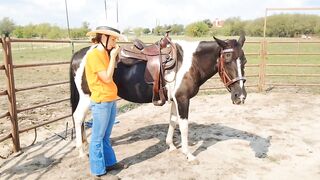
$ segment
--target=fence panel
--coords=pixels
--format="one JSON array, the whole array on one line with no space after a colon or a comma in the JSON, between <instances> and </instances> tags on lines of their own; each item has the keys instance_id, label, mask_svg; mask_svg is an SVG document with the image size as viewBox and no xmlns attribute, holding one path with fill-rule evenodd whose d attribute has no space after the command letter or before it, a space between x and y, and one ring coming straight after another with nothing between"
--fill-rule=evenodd
<instances>
[{"instance_id":1,"label":"fence panel","mask_svg":"<svg viewBox=\"0 0 320 180\"><path fill-rule=\"evenodd\" d=\"M6 78L7 90L6 90L8 98L9 105L8 110L9 108L8 115L9 115L12 126L11 132L11 136L13 143L13 148L14 152L16 152L20 150L20 142L19 135L18 131L19 131L17 115L16 99L15 88L15 83L14 79L13 66L11 50L10 38L6 37L2 39L2 46L4 61L5 72ZM10 136L5 136L8 137Z\"/></svg>"},{"instance_id":2,"label":"fence panel","mask_svg":"<svg viewBox=\"0 0 320 180\"><path fill-rule=\"evenodd\" d=\"M265 86L264 90L265 89L276 87L307 87L313 91L317 91L317 89L320 85L319 79L320 63L319 57L320 55L320 41L304 40L296 40L294 41L268 41L267 50L266 57L267 55L267 60L265 63L265 80L263 86Z\"/></svg>"},{"instance_id":3,"label":"fence panel","mask_svg":"<svg viewBox=\"0 0 320 180\"><path fill-rule=\"evenodd\" d=\"M14 146L14 151L20 151L20 143L19 134L58 121L69 118L71 114L62 114L58 117L44 116L44 120L39 120L39 116L31 117L30 112L35 113L37 109L42 113L47 113L48 109L54 114L62 108L66 108L70 109L68 100L69 90L68 86L69 81L68 76L68 69L72 52L85 46L89 45L89 41L74 41L40 40L15 39L1 38L3 60L4 64L0 64L1 82L6 81L7 86L0 86L1 107L8 107L5 111L1 108L0 115L0 123L4 123L8 119L11 123L11 132L0 131L0 142L12 138ZM248 61L246 67L247 87L262 91L272 86L316 86L320 86L319 79L320 76L319 71L320 64L318 58L320 52L315 50L319 48L320 42L314 41L296 41L290 42L268 41L247 41L244 47L245 53ZM219 77L216 75L205 83L200 90L224 89ZM28 98L34 93L38 96L33 103ZM18 121L20 119L26 119L32 122L31 125L27 123ZM62 98L56 99L50 96L55 96L60 93ZM298 80L302 77L302 81Z\"/></svg>"},{"instance_id":4,"label":"fence panel","mask_svg":"<svg viewBox=\"0 0 320 180\"><path fill-rule=\"evenodd\" d=\"M48 94L43 93L44 89L50 87L68 85L69 81L68 72L70 60L75 43L88 43L88 41L69 41L47 40L12 39L9 38L4 38L1 40L2 46L2 52L4 59L4 65L0 65L0 70L3 70L5 75L0 80L7 82L7 86L0 89L0 94L5 100L0 102L6 102L6 97L7 95L9 111L0 112L0 123L4 123L4 118L10 117L12 129L10 134L5 134L5 129L1 129L0 142L5 141L7 139L12 138L15 152L20 150L20 143L19 134L60 120L65 119L71 116L71 114L53 118L45 116L45 120L39 120L39 117L32 117L28 114L34 114L35 109L40 109L41 113L46 114L48 109L53 105L64 103L64 106L69 107L69 98L65 98L57 100L50 99L50 96L56 93L55 91L51 92ZM60 93L69 97L68 86L64 86L66 88L60 87ZM34 102L31 101L33 95L41 97ZM5 105L1 103L1 110ZM65 81L57 81L59 78ZM33 84L28 86L24 86L27 84ZM57 107L54 111L59 111ZM37 63L37 60L42 62ZM16 85L21 86L16 88ZM49 88L51 89L58 89L57 88ZM8 126L3 127L8 129Z\"/></svg>"},{"instance_id":5,"label":"fence panel","mask_svg":"<svg viewBox=\"0 0 320 180\"><path fill-rule=\"evenodd\" d=\"M12 129L11 124L9 121L9 112L8 107L9 107L7 94L8 96L7 87L7 83L6 85L7 79L5 68L5 64L4 66L6 55L3 53L5 52L3 49L5 45L2 41L4 40L0 38L0 45L1 43L0 54L2 55L3 59L4 60L0 61L0 95L0 142L4 141L10 138L11 138L11 134L10 129Z\"/></svg>"}]
</instances>

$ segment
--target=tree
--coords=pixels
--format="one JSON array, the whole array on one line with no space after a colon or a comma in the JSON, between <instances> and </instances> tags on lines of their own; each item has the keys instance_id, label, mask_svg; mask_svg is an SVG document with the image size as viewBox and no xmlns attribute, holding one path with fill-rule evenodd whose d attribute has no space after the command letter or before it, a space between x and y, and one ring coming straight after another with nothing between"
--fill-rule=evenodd
<instances>
[{"instance_id":1,"label":"tree","mask_svg":"<svg viewBox=\"0 0 320 180\"><path fill-rule=\"evenodd\" d=\"M62 29L61 31L60 27L56 26L52 26L49 33L48 34L47 38L51 39L55 39L62 38L63 36Z\"/></svg>"},{"instance_id":2,"label":"tree","mask_svg":"<svg viewBox=\"0 0 320 180\"><path fill-rule=\"evenodd\" d=\"M22 26L18 26L13 30L12 35L17 38L23 38L24 37L24 33L23 30L24 32L24 27Z\"/></svg>"},{"instance_id":3,"label":"tree","mask_svg":"<svg viewBox=\"0 0 320 180\"><path fill-rule=\"evenodd\" d=\"M138 27L133 29L134 34L138 37L142 35L143 29L144 28Z\"/></svg>"},{"instance_id":4,"label":"tree","mask_svg":"<svg viewBox=\"0 0 320 180\"><path fill-rule=\"evenodd\" d=\"M179 35L183 34L184 30L184 26L180 24L173 24L171 27L171 34L178 35Z\"/></svg>"},{"instance_id":5,"label":"tree","mask_svg":"<svg viewBox=\"0 0 320 180\"><path fill-rule=\"evenodd\" d=\"M299 36L305 34L313 34L317 33L317 28L320 24L320 18L318 15L296 14L280 14L276 15L273 15L268 17L266 33L266 36L277 37L292 37Z\"/></svg>"},{"instance_id":6,"label":"tree","mask_svg":"<svg viewBox=\"0 0 320 180\"><path fill-rule=\"evenodd\" d=\"M87 32L89 31L89 24L88 22L84 22L83 21L82 26L81 28L74 28L70 30L71 32L71 38L79 39L85 37Z\"/></svg>"},{"instance_id":7,"label":"tree","mask_svg":"<svg viewBox=\"0 0 320 180\"><path fill-rule=\"evenodd\" d=\"M10 36L8 35L11 34L13 31L15 27L15 25L13 21L7 17L4 17L0 22L0 33L1 33L0 35Z\"/></svg>"},{"instance_id":8,"label":"tree","mask_svg":"<svg viewBox=\"0 0 320 180\"><path fill-rule=\"evenodd\" d=\"M163 31L163 27L158 25L158 26L155 27L152 31L153 34L156 35L161 35L162 31Z\"/></svg>"},{"instance_id":9,"label":"tree","mask_svg":"<svg viewBox=\"0 0 320 180\"><path fill-rule=\"evenodd\" d=\"M261 37L263 36L263 32L264 20L263 18L260 18L256 19L252 21L248 21L245 26L244 28L247 34L247 35L252 36Z\"/></svg>"},{"instance_id":10,"label":"tree","mask_svg":"<svg viewBox=\"0 0 320 180\"><path fill-rule=\"evenodd\" d=\"M229 36L238 36L244 32L245 28L245 22L241 21L242 20L238 17L233 17L225 20L224 25L222 28L224 35Z\"/></svg>"},{"instance_id":11,"label":"tree","mask_svg":"<svg viewBox=\"0 0 320 180\"><path fill-rule=\"evenodd\" d=\"M87 31L91 30L89 28L90 23L89 25L89 22L84 21L83 23L82 21L82 25L81 28L86 29Z\"/></svg>"},{"instance_id":12,"label":"tree","mask_svg":"<svg viewBox=\"0 0 320 180\"><path fill-rule=\"evenodd\" d=\"M143 34L149 34L151 32L149 28L144 28L143 30Z\"/></svg>"},{"instance_id":13,"label":"tree","mask_svg":"<svg viewBox=\"0 0 320 180\"><path fill-rule=\"evenodd\" d=\"M320 23L317 23L314 28L314 33L319 34L320 34Z\"/></svg>"},{"instance_id":14,"label":"tree","mask_svg":"<svg viewBox=\"0 0 320 180\"><path fill-rule=\"evenodd\" d=\"M208 31L209 33L209 28L207 24L202 21L198 22L196 22L188 25L186 26L185 31L186 35L194 37L199 37L207 35Z\"/></svg>"},{"instance_id":15,"label":"tree","mask_svg":"<svg viewBox=\"0 0 320 180\"><path fill-rule=\"evenodd\" d=\"M26 38L32 38L37 36L35 32L35 28L36 26L32 24L30 24L26 26L23 28L23 37Z\"/></svg>"},{"instance_id":16,"label":"tree","mask_svg":"<svg viewBox=\"0 0 320 180\"><path fill-rule=\"evenodd\" d=\"M51 28L51 25L48 23L44 23L36 25L34 29L37 37L43 38L47 37L47 35L49 32Z\"/></svg>"},{"instance_id":17,"label":"tree","mask_svg":"<svg viewBox=\"0 0 320 180\"><path fill-rule=\"evenodd\" d=\"M208 25L209 28L212 28L213 24L211 20L210 19L206 19L202 21L204 22L204 23Z\"/></svg>"}]
</instances>

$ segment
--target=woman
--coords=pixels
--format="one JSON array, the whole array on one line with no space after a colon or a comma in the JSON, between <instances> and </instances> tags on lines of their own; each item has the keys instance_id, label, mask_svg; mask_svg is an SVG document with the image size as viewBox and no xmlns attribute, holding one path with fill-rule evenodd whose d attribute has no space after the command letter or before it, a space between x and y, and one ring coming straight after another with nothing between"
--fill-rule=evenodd
<instances>
[{"instance_id":1,"label":"woman","mask_svg":"<svg viewBox=\"0 0 320 180\"><path fill-rule=\"evenodd\" d=\"M126 168L123 165L117 162L115 154L110 142L110 137L114 123L116 114L117 87L113 80L113 75L116 62L116 57L119 52L119 47L116 43L117 39L121 36L119 30L106 26L101 26L87 33L87 35L95 37L91 40L94 44L92 48L88 52L86 56L85 74L87 79L89 88L91 92L91 108L93 119L91 140L89 148L89 153L90 169L92 174L98 176L105 175L109 170L120 169Z\"/></svg>"}]
</instances>

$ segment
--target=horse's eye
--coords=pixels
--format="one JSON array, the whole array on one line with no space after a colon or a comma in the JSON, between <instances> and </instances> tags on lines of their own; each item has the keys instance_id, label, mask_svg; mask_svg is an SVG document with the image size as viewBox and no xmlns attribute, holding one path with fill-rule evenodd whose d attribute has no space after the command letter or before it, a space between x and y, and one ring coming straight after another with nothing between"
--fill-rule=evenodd
<instances>
[{"instance_id":1,"label":"horse's eye","mask_svg":"<svg viewBox=\"0 0 320 180\"><path fill-rule=\"evenodd\" d=\"M232 53L225 53L225 56L224 54L226 62L228 63L232 61Z\"/></svg>"},{"instance_id":2,"label":"horse's eye","mask_svg":"<svg viewBox=\"0 0 320 180\"><path fill-rule=\"evenodd\" d=\"M226 53L225 56L227 58L231 58L232 54L230 53Z\"/></svg>"}]
</instances>

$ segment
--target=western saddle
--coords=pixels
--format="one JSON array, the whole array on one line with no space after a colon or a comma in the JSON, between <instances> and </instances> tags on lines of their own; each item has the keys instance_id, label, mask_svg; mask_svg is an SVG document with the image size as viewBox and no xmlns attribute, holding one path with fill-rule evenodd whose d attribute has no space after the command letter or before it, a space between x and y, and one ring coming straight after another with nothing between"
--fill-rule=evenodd
<instances>
[{"instance_id":1,"label":"western saddle","mask_svg":"<svg viewBox=\"0 0 320 180\"><path fill-rule=\"evenodd\" d=\"M133 44L121 46L121 49L119 55L119 61L129 66L137 63L142 61L146 63L146 67L144 77L147 84L153 84L153 94L152 101L154 105L158 106L162 106L165 102L167 98L167 92L165 88L166 81L165 78L165 74L169 73L176 70L175 66L177 66L177 50L175 44L172 42L168 31L165 36L159 41L153 44L149 45L144 44L141 40L137 39L133 40Z\"/></svg>"}]
</instances>

